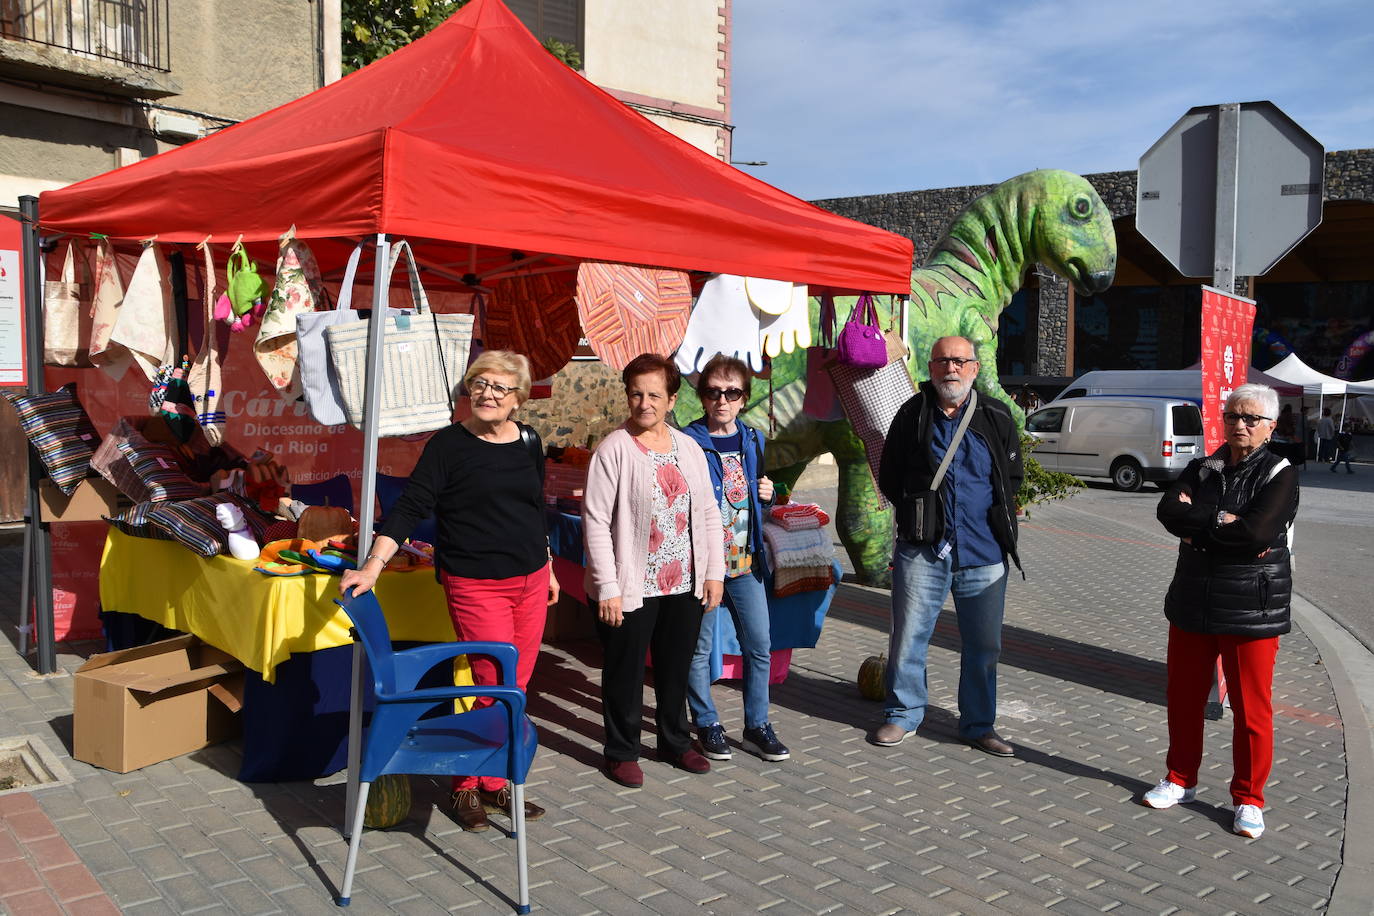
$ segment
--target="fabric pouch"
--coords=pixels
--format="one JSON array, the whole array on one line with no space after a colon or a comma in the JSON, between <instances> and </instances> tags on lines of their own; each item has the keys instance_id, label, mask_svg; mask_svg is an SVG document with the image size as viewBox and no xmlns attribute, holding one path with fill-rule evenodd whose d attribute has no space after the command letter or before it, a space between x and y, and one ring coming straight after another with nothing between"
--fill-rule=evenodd
<instances>
[{"instance_id":1,"label":"fabric pouch","mask_svg":"<svg viewBox=\"0 0 1374 916\"><path fill-rule=\"evenodd\" d=\"M32 395L4 392L15 408L21 427L36 451L49 477L64 494L70 496L89 474L92 457L100 443L100 437L76 395L76 383L72 382L51 393Z\"/></svg>"},{"instance_id":2,"label":"fabric pouch","mask_svg":"<svg viewBox=\"0 0 1374 916\"><path fill-rule=\"evenodd\" d=\"M298 367L297 323L299 316L312 312L326 301L319 269L314 255L304 243L295 239L293 226L281 239L274 286L261 321L254 347L255 357L269 381L284 399L294 401L303 393Z\"/></svg>"},{"instance_id":3,"label":"fabric pouch","mask_svg":"<svg viewBox=\"0 0 1374 916\"><path fill-rule=\"evenodd\" d=\"M119 443L117 447L129 466L130 471L138 480L146 492L148 500L155 501L186 499L201 495L206 488L192 480L183 468L176 453L168 446L143 440L140 444L127 440Z\"/></svg>"},{"instance_id":4,"label":"fabric pouch","mask_svg":"<svg viewBox=\"0 0 1374 916\"><path fill-rule=\"evenodd\" d=\"M226 550L228 534L217 516L216 510L221 503L231 502L242 510L244 520L255 540L262 544L262 535L272 520L248 501L232 493L223 492L217 494L178 501L161 502L148 512L148 518L172 538L203 557L213 557Z\"/></svg>"}]
</instances>

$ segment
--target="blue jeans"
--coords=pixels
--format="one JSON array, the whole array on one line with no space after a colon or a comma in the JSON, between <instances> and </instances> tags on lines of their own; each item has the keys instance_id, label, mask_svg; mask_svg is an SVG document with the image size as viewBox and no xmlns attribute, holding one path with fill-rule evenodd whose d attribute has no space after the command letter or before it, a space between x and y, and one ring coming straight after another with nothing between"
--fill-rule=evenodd
<instances>
[{"instance_id":1,"label":"blue jeans","mask_svg":"<svg viewBox=\"0 0 1374 916\"><path fill-rule=\"evenodd\" d=\"M722 606L714 613L720 613L727 608L732 616L741 651L744 670L743 689L745 728L759 727L768 721L769 681L771 662L770 624L767 594L764 584L751 573L726 579ZM688 703L695 726L705 727L719 722L719 716L710 696L711 680L710 659L713 636L713 622L709 614L704 616L689 675L688 688Z\"/></svg>"},{"instance_id":2,"label":"blue jeans","mask_svg":"<svg viewBox=\"0 0 1374 916\"><path fill-rule=\"evenodd\" d=\"M1007 569L1006 563L953 570L953 557L938 558L933 548L898 541L894 557L891 630L886 683L885 719L912 731L922 723L927 704L927 655L929 643L947 593L953 595L962 645L958 693L960 737L978 738L992 732L996 713L996 670L1000 652Z\"/></svg>"}]
</instances>

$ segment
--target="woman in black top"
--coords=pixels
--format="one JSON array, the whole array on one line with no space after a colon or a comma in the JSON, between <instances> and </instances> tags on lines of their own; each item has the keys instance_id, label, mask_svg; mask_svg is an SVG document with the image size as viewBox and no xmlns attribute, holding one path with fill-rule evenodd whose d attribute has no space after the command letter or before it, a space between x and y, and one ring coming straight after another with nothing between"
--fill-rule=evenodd
<instances>
[{"instance_id":1,"label":"woman in black top","mask_svg":"<svg viewBox=\"0 0 1374 916\"><path fill-rule=\"evenodd\" d=\"M538 435L511 416L529 395L531 384L528 358L508 351L493 350L482 353L469 367L463 379L471 400L472 416L437 432L428 442L402 494L383 523L361 568L343 574L341 590L355 585L357 594L366 592L416 524L433 513L437 524L436 564L459 641L509 641L518 649L517 684L526 689L538 655L548 606L557 600L559 589L551 570L542 489L542 447ZM488 829L487 812L509 810L510 794L504 778L455 777L450 802L454 817L465 831ZM479 685L499 684L494 663L486 657L471 658L473 681ZM543 808L525 801L526 819L542 817Z\"/></svg>"},{"instance_id":2,"label":"woman in black top","mask_svg":"<svg viewBox=\"0 0 1374 916\"><path fill-rule=\"evenodd\" d=\"M1228 398L1224 414L1226 443L1208 458L1193 461L1160 501L1156 515L1167 530L1180 538L1177 567L1164 604L1169 626L1167 658L1168 774L1141 798L1146 806L1162 808L1193 800L1202 754L1204 709L1219 656L1235 721L1232 747L1234 768L1230 791L1235 810L1233 832L1256 839L1264 832L1264 789L1273 761L1272 673L1280 635L1289 631L1291 589L1290 532L1298 504L1298 471L1285 459L1266 446L1276 426L1278 395L1268 386L1248 384L1238 387Z\"/></svg>"}]
</instances>

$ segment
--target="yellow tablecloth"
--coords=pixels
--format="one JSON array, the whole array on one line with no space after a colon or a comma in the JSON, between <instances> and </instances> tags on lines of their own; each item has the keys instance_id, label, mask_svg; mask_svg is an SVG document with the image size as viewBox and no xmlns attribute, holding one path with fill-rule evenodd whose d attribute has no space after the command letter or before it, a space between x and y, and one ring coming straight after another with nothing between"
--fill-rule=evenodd
<instances>
[{"instance_id":1,"label":"yellow tablecloth","mask_svg":"<svg viewBox=\"0 0 1374 916\"><path fill-rule=\"evenodd\" d=\"M338 595L338 576L273 577L255 571L252 563L225 556L203 559L176 542L133 537L111 528L101 560L99 586L101 606L107 611L131 613L173 629L193 634L238 659L273 683L275 666L294 653L351 645L349 617L333 601ZM410 572L386 572L375 587L394 641L454 642L455 638L443 592L430 569Z\"/></svg>"}]
</instances>

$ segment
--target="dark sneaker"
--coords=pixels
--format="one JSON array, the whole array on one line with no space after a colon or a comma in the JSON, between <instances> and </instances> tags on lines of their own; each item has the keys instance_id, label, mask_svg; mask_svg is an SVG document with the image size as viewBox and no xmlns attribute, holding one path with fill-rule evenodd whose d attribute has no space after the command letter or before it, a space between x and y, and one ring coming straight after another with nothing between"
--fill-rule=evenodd
<instances>
[{"instance_id":1,"label":"dark sneaker","mask_svg":"<svg viewBox=\"0 0 1374 916\"><path fill-rule=\"evenodd\" d=\"M702 754L709 759L723 761L732 759L732 751L726 740L725 730L721 724L717 723L698 730L698 738L701 748Z\"/></svg>"},{"instance_id":2,"label":"dark sneaker","mask_svg":"<svg viewBox=\"0 0 1374 916\"><path fill-rule=\"evenodd\" d=\"M485 810L489 814L494 813L511 814L511 791L508 785L494 792L479 789L479 795ZM542 818L546 812L544 808L528 800L524 800L525 817L528 822Z\"/></svg>"},{"instance_id":3,"label":"dark sneaker","mask_svg":"<svg viewBox=\"0 0 1374 916\"><path fill-rule=\"evenodd\" d=\"M767 761L782 761L790 758L790 753L787 747L778 740L770 723L766 722L762 726L754 728L747 728L743 731L742 744L744 749Z\"/></svg>"},{"instance_id":4,"label":"dark sneaker","mask_svg":"<svg viewBox=\"0 0 1374 916\"><path fill-rule=\"evenodd\" d=\"M447 806L453 818L464 831L473 832L481 832L489 829L489 823L478 790L474 789L452 791Z\"/></svg>"}]
</instances>

